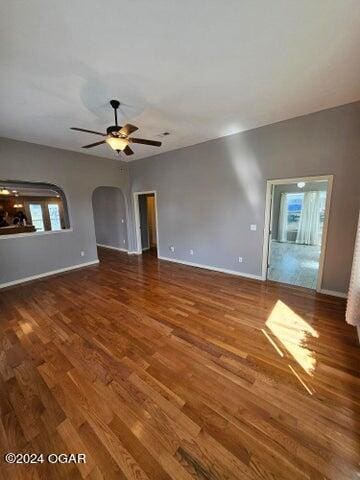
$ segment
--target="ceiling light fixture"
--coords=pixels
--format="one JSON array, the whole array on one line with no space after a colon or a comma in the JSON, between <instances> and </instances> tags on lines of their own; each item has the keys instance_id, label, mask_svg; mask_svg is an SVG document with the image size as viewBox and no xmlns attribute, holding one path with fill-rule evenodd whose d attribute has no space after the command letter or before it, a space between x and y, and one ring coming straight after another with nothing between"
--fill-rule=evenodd
<instances>
[{"instance_id":1,"label":"ceiling light fixture","mask_svg":"<svg viewBox=\"0 0 360 480\"><path fill-rule=\"evenodd\" d=\"M20 204L14 204L14 208L23 208L23 204L19 203Z\"/></svg>"},{"instance_id":2,"label":"ceiling light fixture","mask_svg":"<svg viewBox=\"0 0 360 480\"><path fill-rule=\"evenodd\" d=\"M126 156L133 155L133 151L129 145L132 144L139 144L160 147L162 142L147 139L130 137L131 134L138 130L138 127L130 124L126 124L123 126L118 126L117 110L120 106L120 102L117 100L111 100L110 104L114 110L114 115L115 125L107 126L106 133L75 127L71 127L71 129L92 134L99 135L104 138L102 140L82 147L88 149L107 143L110 147L110 148L119 153L123 151Z\"/></svg>"},{"instance_id":3,"label":"ceiling light fixture","mask_svg":"<svg viewBox=\"0 0 360 480\"><path fill-rule=\"evenodd\" d=\"M302 182L298 182L297 185L298 188L304 188L306 184L305 182L301 181Z\"/></svg>"},{"instance_id":4,"label":"ceiling light fixture","mask_svg":"<svg viewBox=\"0 0 360 480\"><path fill-rule=\"evenodd\" d=\"M108 135L105 140L106 142L113 150L118 151L122 151L128 146L129 142L126 138L111 136L113 135Z\"/></svg>"},{"instance_id":5,"label":"ceiling light fixture","mask_svg":"<svg viewBox=\"0 0 360 480\"><path fill-rule=\"evenodd\" d=\"M10 191L8 189L4 188L0 188L0 194L3 195L9 195L10 193Z\"/></svg>"},{"instance_id":6,"label":"ceiling light fixture","mask_svg":"<svg viewBox=\"0 0 360 480\"><path fill-rule=\"evenodd\" d=\"M13 193L15 194L19 192L16 190L12 190L12 194Z\"/></svg>"}]
</instances>

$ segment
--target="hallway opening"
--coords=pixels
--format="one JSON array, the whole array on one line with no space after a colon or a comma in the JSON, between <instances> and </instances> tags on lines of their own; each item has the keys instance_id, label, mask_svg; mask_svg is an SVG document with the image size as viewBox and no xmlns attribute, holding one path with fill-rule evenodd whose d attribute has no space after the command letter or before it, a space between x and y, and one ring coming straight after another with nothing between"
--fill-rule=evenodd
<instances>
[{"instance_id":1,"label":"hallway opening","mask_svg":"<svg viewBox=\"0 0 360 480\"><path fill-rule=\"evenodd\" d=\"M138 253L145 253L154 256L158 256L158 243L157 220L156 192L140 192L134 194L135 215L135 219L137 238Z\"/></svg>"}]
</instances>

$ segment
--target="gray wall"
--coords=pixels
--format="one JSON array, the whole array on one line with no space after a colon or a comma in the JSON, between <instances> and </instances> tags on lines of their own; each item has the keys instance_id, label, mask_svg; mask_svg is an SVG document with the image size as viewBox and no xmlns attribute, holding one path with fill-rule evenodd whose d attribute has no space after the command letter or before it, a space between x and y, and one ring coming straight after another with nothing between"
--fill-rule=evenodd
<instances>
[{"instance_id":1,"label":"gray wall","mask_svg":"<svg viewBox=\"0 0 360 480\"><path fill-rule=\"evenodd\" d=\"M126 210L125 198L121 190L115 187L98 187L93 191L92 201L94 216L96 243L122 249L127 249L127 233Z\"/></svg>"},{"instance_id":2,"label":"gray wall","mask_svg":"<svg viewBox=\"0 0 360 480\"><path fill-rule=\"evenodd\" d=\"M4 238L0 238L0 284L58 269L92 261L97 259L92 203L92 193L97 186L118 186L127 196L129 183L126 164L116 160L105 159L38 145L6 139L0 139L0 179L52 183L62 188L66 196L68 203L71 230L34 236ZM81 251L85 252L84 256L79 255Z\"/></svg>"},{"instance_id":3,"label":"gray wall","mask_svg":"<svg viewBox=\"0 0 360 480\"><path fill-rule=\"evenodd\" d=\"M306 185L302 188L297 187L297 184L276 185L274 186L273 197L272 225L272 239L278 239L278 225L280 209L281 195L283 193L300 193L308 191L327 191L327 182L306 182Z\"/></svg>"},{"instance_id":4,"label":"gray wall","mask_svg":"<svg viewBox=\"0 0 360 480\"><path fill-rule=\"evenodd\" d=\"M8 139L0 139L0 179L51 183L63 188L68 201L71 230L37 236L0 238L0 284L97 259L96 244L92 206L92 192L99 186L110 186L122 188L126 204L129 250L135 250L135 228L133 220L133 202L129 192L128 164L130 169L132 191L157 190L159 255L256 275L261 273L266 179L334 174L334 182L323 283L323 288L345 292L348 285L359 205L360 189L360 102L348 105L211 141L126 164L117 160L110 160ZM257 231L250 231L249 225L253 223L257 224ZM175 245L175 253L170 252L169 245ZM243 264L238 263L237 256L243 256ZM86 253L80 257L81 249Z\"/></svg>"},{"instance_id":5,"label":"gray wall","mask_svg":"<svg viewBox=\"0 0 360 480\"><path fill-rule=\"evenodd\" d=\"M293 119L129 163L133 191L157 190L159 255L257 275L261 275L266 179L272 179L334 174L334 181L323 281L323 289L346 292L349 280L359 205L360 186L360 102ZM250 231L249 224L257 223L257 231ZM238 255L245 259L241 265L237 260ZM173 255L169 250L170 245L176 246ZM194 249L194 255L190 256L189 249Z\"/></svg>"}]
</instances>

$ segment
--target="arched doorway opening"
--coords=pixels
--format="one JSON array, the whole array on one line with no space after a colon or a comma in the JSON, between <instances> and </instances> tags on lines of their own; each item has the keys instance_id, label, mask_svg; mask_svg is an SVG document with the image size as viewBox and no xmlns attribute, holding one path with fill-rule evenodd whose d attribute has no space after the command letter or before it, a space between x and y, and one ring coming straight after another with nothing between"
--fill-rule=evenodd
<instances>
[{"instance_id":1,"label":"arched doorway opening","mask_svg":"<svg viewBox=\"0 0 360 480\"><path fill-rule=\"evenodd\" d=\"M125 198L121 189L117 187L99 186L94 191L92 197L92 204L93 208L95 232L97 245L103 247L123 251L128 251L128 242L126 212L126 205Z\"/></svg>"}]
</instances>

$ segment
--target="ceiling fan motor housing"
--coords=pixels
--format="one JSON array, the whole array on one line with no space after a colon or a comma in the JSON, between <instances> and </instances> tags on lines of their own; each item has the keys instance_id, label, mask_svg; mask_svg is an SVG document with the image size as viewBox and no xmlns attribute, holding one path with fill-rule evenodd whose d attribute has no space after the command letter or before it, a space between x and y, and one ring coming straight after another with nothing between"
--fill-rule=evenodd
<instances>
[{"instance_id":1,"label":"ceiling fan motor housing","mask_svg":"<svg viewBox=\"0 0 360 480\"><path fill-rule=\"evenodd\" d=\"M114 136L119 136L119 132L122 127L120 126L113 125L108 127L107 128L107 134L110 135L110 134Z\"/></svg>"}]
</instances>

